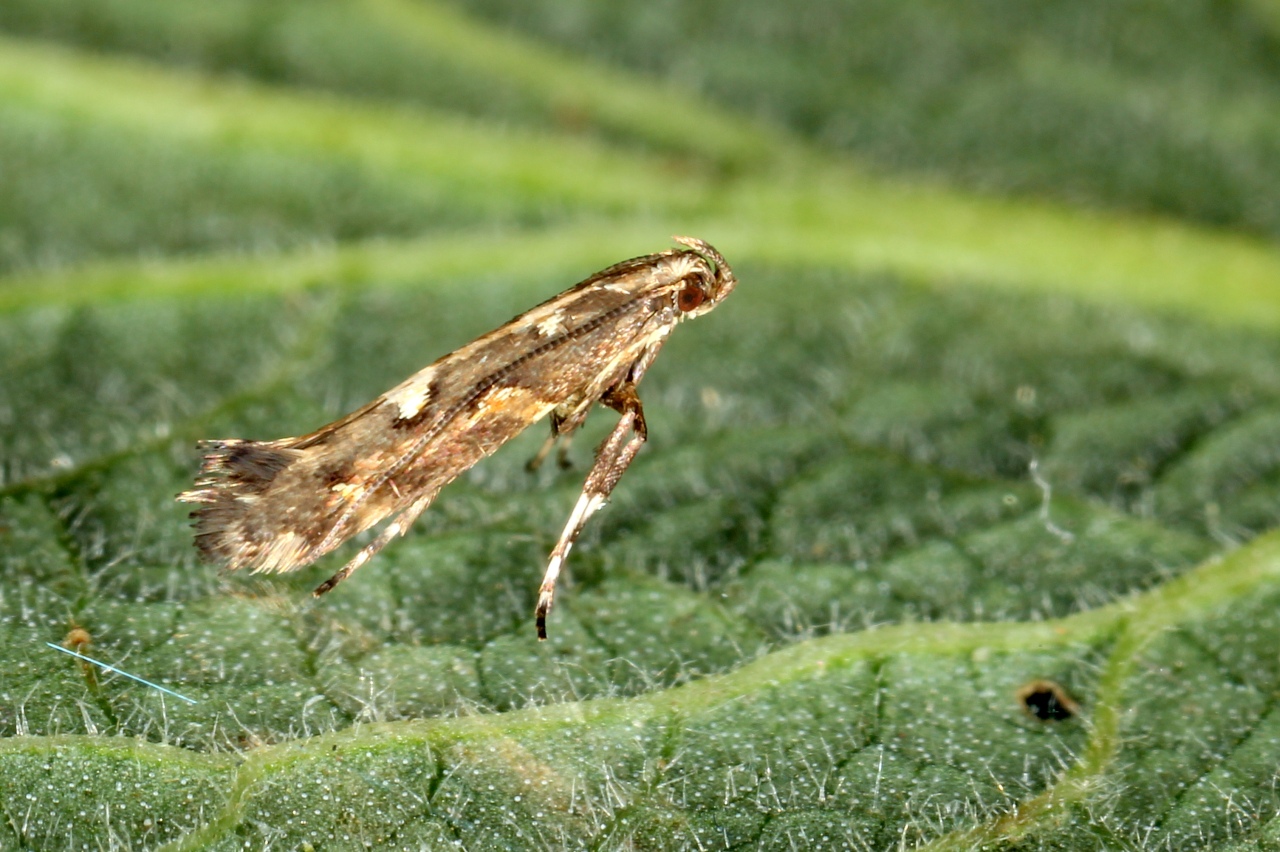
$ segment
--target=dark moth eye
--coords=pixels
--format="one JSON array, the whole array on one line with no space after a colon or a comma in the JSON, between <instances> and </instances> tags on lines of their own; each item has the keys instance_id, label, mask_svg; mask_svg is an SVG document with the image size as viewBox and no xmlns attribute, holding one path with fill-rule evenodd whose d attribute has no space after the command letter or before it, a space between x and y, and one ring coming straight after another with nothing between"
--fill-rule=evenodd
<instances>
[{"instance_id":1,"label":"dark moth eye","mask_svg":"<svg viewBox=\"0 0 1280 852\"><path fill-rule=\"evenodd\" d=\"M706 300L706 295L700 286L694 283L687 283L679 293L677 299L677 306L683 312L688 312L693 310L700 306Z\"/></svg>"}]
</instances>

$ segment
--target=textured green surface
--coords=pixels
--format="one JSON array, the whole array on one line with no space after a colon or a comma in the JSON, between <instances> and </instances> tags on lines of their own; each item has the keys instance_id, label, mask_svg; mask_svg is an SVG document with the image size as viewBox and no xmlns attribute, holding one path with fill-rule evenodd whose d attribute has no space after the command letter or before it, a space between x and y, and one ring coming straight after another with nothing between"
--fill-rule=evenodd
<instances>
[{"instance_id":1,"label":"textured green surface","mask_svg":"<svg viewBox=\"0 0 1280 852\"><path fill-rule=\"evenodd\" d=\"M1273 0L1231 3L1208 0L1056 0L1019 4L988 0L819 0L799 10L787 4L725 0L616 4L558 0L458 0L488 18L542 36L554 44L687 85L700 94L766 118L826 147L849 151L884 169L926 172L978 188L1080 200L1141 212L1163 212L1280 235L1280 173L1273 167L1280 154L1280 22Z\"/></svg>"},{"instance_id":2,"label":"textured green surface","mask_svg":"<svg viewBox=\"0 0 1280 852\"><path fill-rule=\"evenodd\" d=\"M195 4L13 0L0 14L0 428L0 849L899 848L1058 850L1280 848L1280 532L1280 254L1268 241L1267 182L1252 183L1254 217L1211 211L1233 189L1212 158L1171 153L1162 134L1126 127L1089 169L1052 149L985 147L971 170L955 166L954 138L934 127L882 164L950 182L861 172L825 129L863 101L855 78L830 74L832 38L781 38L769 4L744 3L735 29L692 26L724 10L617 6L617 36L588 59L571 47L613 7L568 5L544 21L534 3L506 30L447 6L398 0ZM595 414L569 472L524 473L538 429L451 485L407 537L319 603L307 594L349 551L287 577L224 576L195 560L179 492L192 480L198 437L297 435L361 404L429 361L609 262L662 247L673 231L710 239L733 261L743 286L712 316L680 328L642 386L652 439L575 551L544 645L533 640L535 584L610 414ZM1101 82L1232 91L1264 110L1274 91L1263 0L1211 17L1197 7L1080 7L1073 21L1161 35L1141 57L1123 41L1103 63L1096 31L1045 44L1067 11L1010 17L969 3L986 27L961 27L936 3L860 4L845 28L876 20L857 50L901 70L909 30L989 48L1081 106L1056 120L1105 141L1116 101ZM1245 139L1257 156L1279 144L1267 118L1236 123L1238 101L1165 117L1195 140ZM965 131L982 146L1020 120L977 74L955 73L944 82L978 104ZM77 627L90 634L88 653L197 700L192 706L49 650ZM1103 202L1113 213L966 191L976 177L986 185ZM1023 697L1059 688L1070 698L1070 719L1037 719ZM1159 205L1146 190L1174 171L1182 178ZM763 33L777 35L754 65L739 58ZM657 31L670 36L645 60L636 46ZM767 106L803 89L792 116ZM1125 211L1155 209L1185 218L1133 219ZM925 96L897 81L908 112Z\"/></svg>"}]
</instances>

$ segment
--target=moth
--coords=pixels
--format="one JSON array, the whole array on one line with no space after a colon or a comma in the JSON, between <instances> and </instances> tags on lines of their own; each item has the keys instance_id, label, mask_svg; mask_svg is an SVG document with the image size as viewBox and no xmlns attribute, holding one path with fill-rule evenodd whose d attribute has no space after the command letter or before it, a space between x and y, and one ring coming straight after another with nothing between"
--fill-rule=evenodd
<instances>
[{"instance_id":1,"label":"moth","mask_svg":"<svg viewBox=\"0 0 1280 852\"><path fill-rule=\"evenodd\" d=\"M200 505L193 513L196 545L203 559L254 572L287 572L307 566L356 535L390 519L373 540L313 592L316 598L333 589L409 528L445 485L540 419L550 416L550 434L528 466L535 470L559 442L561 466L567 466L568 442L597 402L619 413L621 419L597 449L580 496L549 558L534 610L538 637L543 640L560 570L586 522L604 503L648 437L643 408L636 388L677 323L711 311L733 291L737 279L720 253L700 239L674 237L682 247L631 259L607 268L435 362L360 409L305 436L266 441L232 439L202 441L203 463L194 488L178 495L178 501Z\"/></svg>"}]
</instances>

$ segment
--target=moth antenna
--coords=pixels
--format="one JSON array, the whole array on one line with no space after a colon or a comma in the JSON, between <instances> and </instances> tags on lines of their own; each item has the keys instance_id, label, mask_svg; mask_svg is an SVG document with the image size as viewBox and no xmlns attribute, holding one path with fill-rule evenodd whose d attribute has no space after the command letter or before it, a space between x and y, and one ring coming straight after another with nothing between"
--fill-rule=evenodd
<instances>
[{"instance_id":1,"label":"moth antenna","mask_svg":"<svg viewBox=\"0 0 1280 852\"><path fill-rule=\"evenodd\" d=\"M686 247L701 255L718 268L727 267L727 263L721 254L713 247L704 241L697 238L675 235L671 240Z\"/></svg>"},{"instance_id":2,"label":"moth antenna","mask_svg":"<svg viewBox=\"0 0 1280 852\"><path fill-rule=\"evenodd\" d=\"M715 270L718 287L713 297L718 300L727 295L736 286L736 280L731 268L725 259L714 247L702 240L696 238L676 235L672 237L673 241L686 247L698 254L711 263Z\"/></svg>"}]
</instances>

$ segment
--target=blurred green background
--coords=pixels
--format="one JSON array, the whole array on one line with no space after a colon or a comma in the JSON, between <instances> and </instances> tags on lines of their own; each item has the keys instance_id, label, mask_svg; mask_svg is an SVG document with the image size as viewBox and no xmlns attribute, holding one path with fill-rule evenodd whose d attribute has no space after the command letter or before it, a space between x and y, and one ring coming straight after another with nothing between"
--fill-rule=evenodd
<instances>
[{"instance_id":1,"label":"blurred green background","mask_svg":"<svg viewBox=\"0 0 1280 852\"><path fill-rule=\"evenodd\" d=\"M552 0L4 0L0 5L0 764L0 849L728 848L1280 849L1280 774L1280 339L1280 6L1275 0L1010 3L856 0L805 3ZM534 642L531 612L540 571L611 414L595 415L571 472L523 473L540 427L450 486L410 534L319 604L307 594L344 556L284 577L225 576L195 560L184 510L171 499L191 481L197 438L299 435L362 404L435 358L609 263L666 247L673 232L708 239L733 263L742 285L716 314L680 328L641 388L653 438L574 553L545 645ZM196 699L191 706L48 650L80 628L81 650Z\"/></svg>"}]
</instances>

